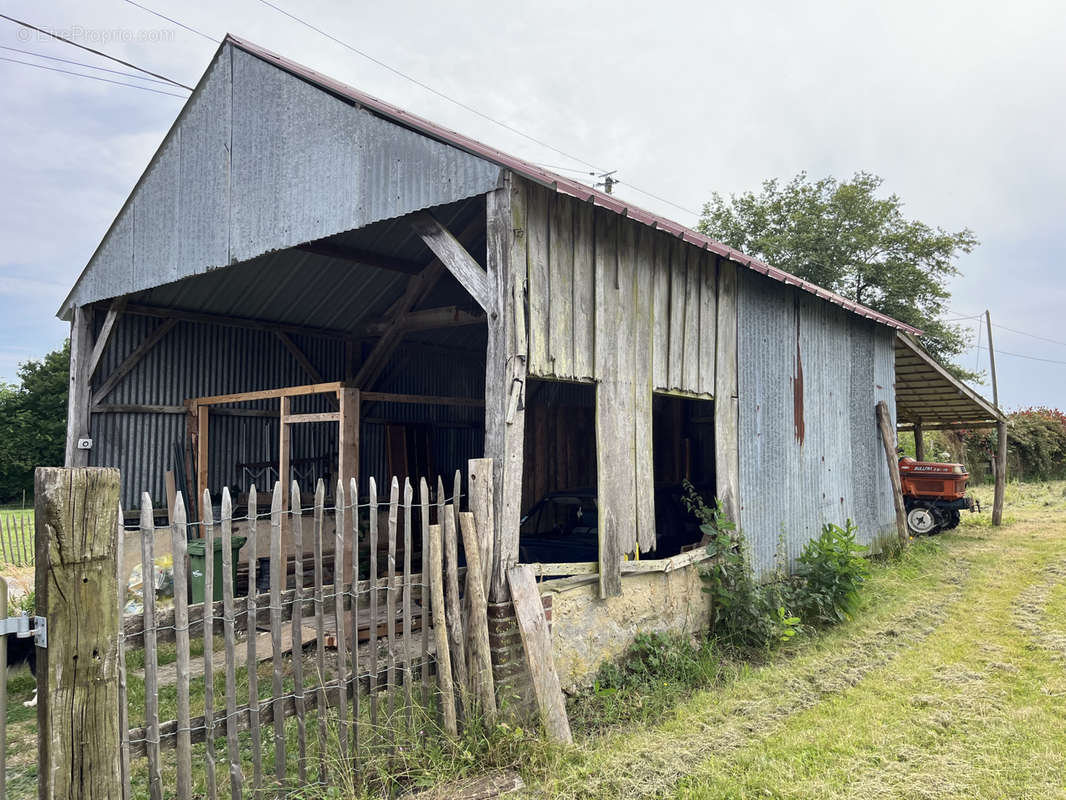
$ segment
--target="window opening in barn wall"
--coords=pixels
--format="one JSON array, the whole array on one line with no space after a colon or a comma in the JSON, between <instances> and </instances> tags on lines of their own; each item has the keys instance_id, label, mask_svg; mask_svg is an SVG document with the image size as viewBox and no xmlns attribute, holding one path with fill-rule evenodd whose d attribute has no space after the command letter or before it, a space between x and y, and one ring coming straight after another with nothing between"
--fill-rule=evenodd
<instances>
[{"instance_id":1,"label":"window opening in barn wall","mask_svg":"<svg viewBox=\"0 0 1066 800\"><path fill-rule=\"evenodd\" d=\"M595 417L595 385L531 379L527 383L522 501L523 516L520 528L519 559L522 563L558 563L595 562L598 557L598 517L596 501L597 463Z\"/></svg>"},{"instance_id":2,"label":"window opening in barn wall","mask_svg":"<svg viewBox=\"0 0 1066 800\"><path fill-rule=\"evenodd\" d=\"M709 504L715 495L714 401L710 400L655 394L653 398L653 445L656 531L657 545L654 558L666 558L677 554L699 542L702 535L695 517L685 509L681 501L683 493L682 482L688 479Z\"/></svg>"}]
</instances>

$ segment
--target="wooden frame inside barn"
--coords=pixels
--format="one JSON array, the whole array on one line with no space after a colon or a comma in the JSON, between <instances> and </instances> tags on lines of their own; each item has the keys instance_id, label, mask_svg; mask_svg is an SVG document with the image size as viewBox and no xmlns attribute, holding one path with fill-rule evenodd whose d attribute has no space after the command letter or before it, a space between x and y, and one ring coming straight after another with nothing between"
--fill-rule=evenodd
<instances>
[{"instance_id":1,"label":"wooden frame inside barn","mask_svg":"<svg viewBox=\"0 0 1066 800\"><path fill-rule=\"evenodd\" d=\"M896 533L892 485L873 409L881 401L896 424L896 333L916 335L911 327L741 254L682 226L433 124L240 39L228 36L59 312L73 327L67 466L119 466L125 506L136 507L142 490L173 503L174 487L190 499L276 480L356 477L364 494L371 475L449 476L473 457L493 458L495 496L490 601L508 601L507 571L522 560L523 516L538 499L562 491L593 500L595 521L583 525L594 555L537 558L534 573L572 576L543 591L593 585L592 604L624 594L623 575L669 574L699 560L667 511L684 477L718 500L747 533L756 570L770 571L782 535L790 559L827 523L854 519L866 544ZM628 626L672 624L653 598L649 614ZM553 621L556 639L582 635L560 617L561 599Z\"/></svg>"}]
</instances>

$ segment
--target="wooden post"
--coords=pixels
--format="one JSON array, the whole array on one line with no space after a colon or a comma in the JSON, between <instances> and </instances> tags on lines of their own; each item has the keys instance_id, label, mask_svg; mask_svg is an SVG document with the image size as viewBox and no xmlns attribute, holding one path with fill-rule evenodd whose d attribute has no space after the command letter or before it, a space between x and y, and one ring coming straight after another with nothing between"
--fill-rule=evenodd
<instances>
[{"instance_id":1,"label":"wooden post","mask_svg":"<svg viewBox=\"0 0 1066 800\"><path fill-rule=\"evenodd\" d=\"M204 498L205 492L209 491L208 485L209 475L208 469L209 459L209 420L210 408L204 404L196 408L197 420L197 489L197 499ZM208 510L205 506L199 509L199 519L202 520L207 516Z\"/></svg>"},{"instance_id":2,"label":"wooden post","mask_svg":"<svg viewBox=\"0 0 1066 800\"><path fill-rule=\"evenodd\" d=\"M883 445L887 460L892 490L896 516L897 532L901 545L905 546L909 538L896 450L891 421L887 407L884 401L879 401L876 406L877 418Z\"/></svg>"},{"instance_id":3,"label":"wooden post","mask_svg":"<svg viewBox=\"0 0 1066 800\"><path fill-rule=\"evenodd\" d=\"M532 681L542 723L551 739L568 744L573 743L563 695L553 661L550 635L541 599L530 565L520 565L509 569L508 575L517 623Z\"/></svg>"},{"instance_id":4,"label":"wooden post","mask_svg":"<svg viewBox=\"0 0 1066 800\"><path fill-rule=\"evenodd\" d=\"M37 651L38 713L38 796L41 800L118 799L122 797L118 646L121 624L118 602L117 535L120 479L118 470L107 468L41 468L35 471L35 505L37 561L35 578L37 610L48 622L48 647Z\"/></svg>"},{"instance_id":5,"label":"wooden post","mask_svg":"<svg viewBox=\"0 0 1066 800\"><path fill-rule=\"evenodd\" d=\"M89 449L78 449L78 439L90 438L90 406L91 400L89 367L91 362L93 316L91 307L83 306L74 308L70 339L70 365L69 374L67 431L64 463L68 468L89 466Z\"/></svg>"},{"instance_id":6,"label":"wooden post","mask_svg":"<svg viewBox=\"0 0 1066 800\"><path fill-rule=\"evenodd\" d=\"M920 462L925 460L925 453L923 427L921 420L919 420L914 423L914 429L913 433L915 442L916 460Z\"/></svg>"},{"instance_id":7,"label":"wooden post","mask_svg":"<svg viewBox=\"0 0 1066 800\"><path fill-rule=\"evenodd\" d=\"M495 533L495 526L493 502L493 459L485 458L468 460L468 476L469 496L468 507L474 516L485 595L488 595L490 585L493 560L493 549Z\"/></svg>"},{"instance_id":8,"label":"wooden post","mask_svg":"<svg viewBox=\"0 0 1066 800\"><path fill-rule=\"evenodd\" d=\"M1001 525L1005 490L1007 446L1007 437L1006 422L1001 420L997 424L997 447L992 522L995 527ZM993 402L999 412L998 387L990 311L986 310L986 317L990 363L990 369L993 391Z\"/></svg>"},{"instance_id":9,"label":"wooden post","mask_svg":"<svg viewBox=\"0 0 1066 800\"><path fill-rule=\"evenodd\" d=\"M997 449L992 520L993 525L997 526L1001 525L1004 502L1006 473L1007 469L1007 422L999 421L996 426L997 432Z\"/></svg>"},{"instance_id":10,"label":"wooden post","mask_svg":"<svg viewBox=\"0 0 1066 800\"><path fill-rule=\"evenodd\" d=\"M340 401L339 420L339 449L338 472L343 485L347 487L351 479L358 474L360 418L360 391L354 388L343 388L338 391Z\"/></svg>"},{"instance_id":11,"label":"wooden post","mask_svg":"<svg viewBox=\"0 0 1066 800\"><path fill-rule=\"evenodd\" d=\"M288 510L288 504L290 480L291 434L287 418L291 412L291 397L283 396L280 400L279 429L279 462L278 481L285 490L282 496L282 511Z\"/></svg>"},{"instance_id":12,"label":"wooden post","mask_svg":"<svg viewBox=\"0 0 1066 800\"><path fill-rule=\"evenodd\" d=\"M489 283L492 300L487 310L488 341L486 353L485 456L493 459L495 536L493 547L490 589L490 600L497 601L509 599L506 569L517 561L523 460L527 332L525 319L526 227L525 191L521 183L506 175L503 187L487 195L487 259Z\"/></svg>"}]
</instances>

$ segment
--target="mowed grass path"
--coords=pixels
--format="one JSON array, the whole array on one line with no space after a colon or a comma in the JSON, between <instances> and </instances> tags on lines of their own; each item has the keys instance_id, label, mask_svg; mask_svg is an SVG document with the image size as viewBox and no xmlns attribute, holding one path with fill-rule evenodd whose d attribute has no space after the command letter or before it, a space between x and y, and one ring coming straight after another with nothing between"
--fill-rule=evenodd
<instances>
[{"instance_id":1,"label":"mowed grass path","mask_svg":"<svg viewBox=\"0 0 1066 800\"><path fill-rule=\"evenodd\" d=\"M697 693L654 726L620 729L579 741L574 751L560 755L550 768L528 776L531 797L815 798L1066 798L1066 483L1008 487L1008 525L997 530L988 524L989 513L969 518L956 532L917 542L899 561L875 566L862 611L850 622L777 652L764 666L736 665L724 684ZM989 491L977 491L983 502L991 506Z\"/></svg>"}]
</instances>

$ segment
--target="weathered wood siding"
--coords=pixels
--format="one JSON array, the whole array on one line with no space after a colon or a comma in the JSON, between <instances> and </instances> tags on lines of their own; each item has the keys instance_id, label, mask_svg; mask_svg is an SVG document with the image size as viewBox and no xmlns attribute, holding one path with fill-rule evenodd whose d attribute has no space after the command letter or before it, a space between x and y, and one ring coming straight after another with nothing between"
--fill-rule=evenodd
<instances>
[{"instance_id":1,"label":"weathered wood siding","mask_svg":"<svg viewBox=\"0 0 1066 800\"><path fill-rule=\"evenodd\" d=\"M720 424L720 492L735 498L737 482L736 431L736 266L664 233L589 204L523 181L527 203L525 263L526 290L529 338L528 372L529 376L596 383L597 463L600 529L601 589L606 596L620 592L620 575L616 566L624 553L655 549L652 437L652 393L658 391L710 398L723 391L724 410Z\"/></svg>"}]
</instances>

